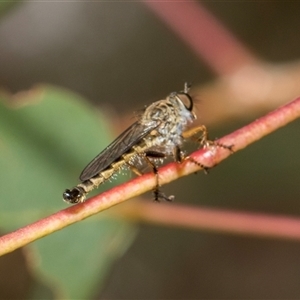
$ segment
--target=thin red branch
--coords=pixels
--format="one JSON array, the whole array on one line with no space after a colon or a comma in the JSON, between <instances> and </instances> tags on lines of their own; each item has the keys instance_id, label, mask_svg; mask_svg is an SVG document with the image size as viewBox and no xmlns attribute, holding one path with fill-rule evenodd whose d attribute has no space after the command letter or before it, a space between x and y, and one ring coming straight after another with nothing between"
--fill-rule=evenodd
<instances>
[{"instance_id":1,"label":"thin red branch","mask_svg":"<svg viewBox=\"0 0 300 300\"><path fill-rule=\"evenodd\" d=\"M253 54L244 47L225 26L214 17L201 3L194 1L150 1L144 0L143 2L166 24L194 51L199 58L205 61L210 68L214 70L217 74L222 75L230 74L239 69L243 66L248 65L258 64L258 61Z\"/></svg>"},{"instance_id":2,"label":"thin red branch","mask_svg":"<svg viewBox=\"0 0 300 300\"><path fill-rule=\"evenodd\" d=\"M134 208L128 208L122 209L117 214L123 214L127 218L131 220L136 220L161 225L184 228L195 229L244 235L258 236L262 237L275 238L300 241L300 219L291 217L271 215L255 213L243 212L194 207L189 207L181 205L173 205L163 204L157 205L154 203L144 201L140 201L134 204Z\"/></svg>"},{"instance_id":3,"label":"thin red branch","mask_svg":"<svg viewBox=\"0 0 300 300\"><path fill-rule=\"evenodd\" d=\"M84 203L69 207L52 215L6 235L0 238L0 255L10 252L31 242L83 219L98 213L108 208L152 189L155 185L155 179L154 175L149 173L114 188L90 199ZM274 111L246 126L226 136L218 141L226 145L234 145L234 152L240 150L266 135L296 119L300 116L300 97L292 102ZM200 169L197 165L187 160L182 164L171 163L160 169L159 168L160 183L165 184L181 177L195 172ZM228 150L217 147L217 148L202 149L193 153L191 156L206 166L214 166L230 155Z\"/></svg>"}]
</instances>

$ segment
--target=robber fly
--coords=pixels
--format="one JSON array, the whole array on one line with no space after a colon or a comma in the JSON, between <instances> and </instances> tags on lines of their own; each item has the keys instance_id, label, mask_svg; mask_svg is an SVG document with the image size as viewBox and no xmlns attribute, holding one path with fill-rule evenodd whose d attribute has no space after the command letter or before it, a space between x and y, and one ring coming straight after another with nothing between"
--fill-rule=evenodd
<instances>
[{"instance_id":1,"label":"robber fly","mask_svg":"<svg viewBox=\"0 0 300 300\"><path fill-rule=\"evenodd\" d=\"M63 200L69 203L75 203L84 202L87 194L92 190L110 178L123 167L128 167L138 175L143 175L135 165L135 160L143 160L151 167L156 177L156 184L153 190L155 202L161 199L171 201L174 197L172 196L168 197L160 191L158 171L155 161L172 155L176 162L181 162L187 158L204 168L204 166L196 161L189 157L185 157L180 148L184 140L189 138L200 132L202 133L199 139L200 144L204 146L217 143L208 140L206 127L202 125L186 132L186 127L196 120L196 116L193 110L193 100L188 92L190 87L186 83L183 91L171 93L166 99L157 101L147 107L139 119L126 130L88 164L79 176L81 183L70 190L68 188L63 194Z\"/></svg>"}]
</instances>

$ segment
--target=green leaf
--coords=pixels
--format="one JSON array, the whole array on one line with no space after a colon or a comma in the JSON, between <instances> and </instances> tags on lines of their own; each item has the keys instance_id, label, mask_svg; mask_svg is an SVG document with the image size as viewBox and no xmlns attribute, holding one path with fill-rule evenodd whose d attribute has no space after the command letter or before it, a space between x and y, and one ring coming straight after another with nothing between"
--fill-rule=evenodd
<instances>
[{"instance_id":1,"label":"green leaf","mask_svg":"<svg viewBox=\"0 0 300 300\"><path fill-rule=\"evenodd\" d=\"M70 188L78 183L78 176L84 166L105 147L112 139L107 121L103 114L91 107L78 95L62 89L50 86L40 86L28 92L19 94L16 101L7 106L9 97L5 95L0 96L4 101L0 101L0 179L2 184L0 204L0 226L7 231L26 225L68 206L62 200L62 193L65 188ZM104 279L110 265L129 245L134 235L135 231L131 225L121 221L96 216L33 243L30 247L33 259L32 267L38 278L44 278L45 283L53 287L59 296L63 298L86 298L90 296L100 279ZM105 183L104 188L109 188Z\"/></svg>"},{"instance_id":2,"label":"green leaf","mask_svg":"<svg viewBox=\"0 0 300 300\"><path fill-rule=\"evenodd\" d=\"M121 255L128 247L131 243L135 235L135 231L130 224L120 221L96 217L93 217L54 234L34 243L38 252L30 255L35 257L35 261L40 261L40 265L35 267L36 276L52 286L55 293L59 298L66 299L85 299L90 298L100 289L113 261ZM43 275L39 276L41 270Z\"/></svg>"},{"instance_id":3,"label":"green leaf","mask_svg":"<svg viewBox=\"0 0 300 300\"><path fill-rule=\"evenodd\" d=\"M1 1L0 4L0 17L1 17L7 14L7 12L11 10L13 8L22 3L22 1L21 0L19 1Z\"/></svg>"}]
</instances>

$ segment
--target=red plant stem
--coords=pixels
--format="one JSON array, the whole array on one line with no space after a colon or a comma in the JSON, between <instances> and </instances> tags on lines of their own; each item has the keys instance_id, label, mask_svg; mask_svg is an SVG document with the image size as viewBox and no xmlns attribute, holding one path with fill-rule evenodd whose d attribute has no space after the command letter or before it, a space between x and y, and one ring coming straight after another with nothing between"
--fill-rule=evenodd
<instances>
[{"instance_id":1,"label":"red plant stem","mask_svg":"<svg viewBox=\"0 0 300 300\"><path fill-rule=\"evenodd\" d=\"M300 219L282 216L270 215L246 212L230 211L214 209L194 207L189 207L181 205L171 205L163 204L157 205L154 203L144 201L142 202L134 203L137 207L125 213L125 217L131 220L133 219L140 220L154 224L169 226L176 226L181 228L198 229L244 235L248 235L273 238L279 238L289 240L300 240ZM121 208L120 213L124 212Z\"/></svg>"},{"instance_id":2,"label":"red plant stem","mask_svg":"<svg viewBox=\"0 0 300 300\"><path fill-rule=\"evenodd\" d=\"M83 219L98 213L108 208L152 189L155 185L155 178L153 174L149 173L113 188L101 194L94 197L83 203L72 206L6 235L0 238L0 255L10 252L31 242ZM219 140L222 144L229 145L234 145L234 152L240 150L259 139L294 120L300 116L300 97L286 105L274 111L246 126L226 136ZM181 164L171 163L159 169L160 184L165 184L171 181L192 173L193 173L201 168L188 160ZM230 155L229 151L219 147L202 149L193 153L191 156L198 161L207 166L214 166ZM294 230L300 233L300 223L293 222ZM223 224L219 220L219 230L222 230ZM240 226L241 219L235 226ZM291 235L287 231L285 237ZM212 226L207 223L205 228ZM281 232L277 237L283 237Z\"/></svg>"},{"instance_id":3,"label":"red plant stem","mask_svg":"<svg viewBox=\"0 0 300 300\"><path fill-rule=\"evenodd\" d=\"M204 60L210 68L214 70L217 74L222 75L230 74L244 66L250 64L257 64L258 60L226 29L224 25L219 22L201 3L194 1L150 1L144 0L143 2L165 23L196 53L199 58Z\"/></svg>"}]
</instances>

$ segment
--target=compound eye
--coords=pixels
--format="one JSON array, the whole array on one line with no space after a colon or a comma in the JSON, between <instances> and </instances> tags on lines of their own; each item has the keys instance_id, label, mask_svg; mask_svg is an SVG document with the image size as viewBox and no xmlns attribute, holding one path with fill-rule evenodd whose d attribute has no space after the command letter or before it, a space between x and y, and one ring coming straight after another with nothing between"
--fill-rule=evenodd
<instances>
[{"instance_id":1,"label":"compound eye","mask_svg":"<svg viewBox=\"0 0 300 300\"><path fill-rule=\"evenodd\" d=\"M192 111L193 109L193 100L191 96L189 94L185 93L179 93L180 97L179 97L181 101L184 105L187 110Z\"/></svg>"}]
</instances>

